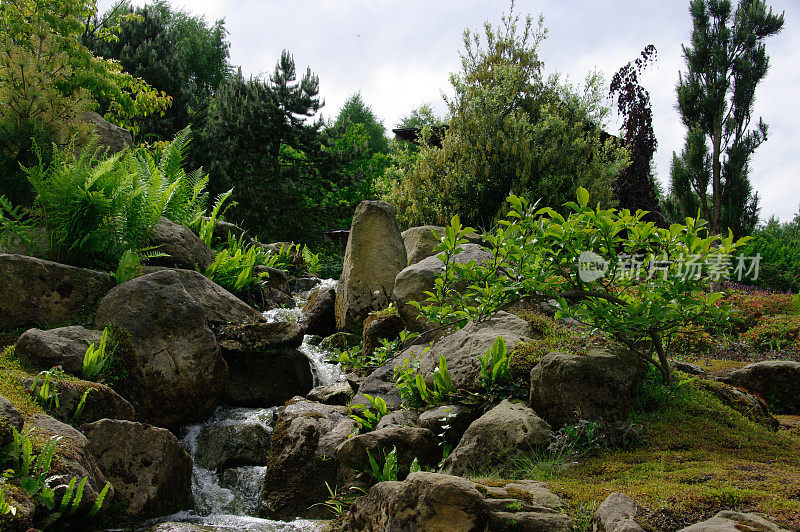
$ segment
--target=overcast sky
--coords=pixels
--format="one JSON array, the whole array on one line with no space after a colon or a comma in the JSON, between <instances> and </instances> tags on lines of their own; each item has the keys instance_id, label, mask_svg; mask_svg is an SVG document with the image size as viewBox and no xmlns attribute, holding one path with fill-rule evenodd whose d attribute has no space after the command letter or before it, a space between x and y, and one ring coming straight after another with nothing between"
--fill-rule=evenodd
<instances>
[{"instance_id":1,"label":"overcast sky","mask_svg":"<svg viewBox=\"0 0 800 532\"><path fill-rule=\"evenodd\" d=\"M412 109L427 101L443 114L442 91L449 92L448 74L460 68L458 53L461 48L464 28L479 29L486 20L497 23L509 4L505 0L173 0L169 3L212 21L224 17L231 44L231 62L253 76L271 72L283 48L293 52L299 73L309 66L319 77L325 117L334 116L346 98L357 91L389 130ZM675 109L677 73L684 68L681 45L689 41L691 26L687 0L516 0L516 12L543 16L550 35L539 51L547 72L561 72L579 83L590 69L601 71L607 80L623 65L636 57L646 44L655 44L659 60L643 75L642 84L650 91L654 109L655 131L659 144L656 159L659 179L667 187L672 152L682 149L685 132ZM766 42L771 64L768 76L757 89L755 117L762 116L771 129L768 141L759 148L751 163L751 179L761 198L762 220L773 214L788 221L800 207L800 32L800 0L770 0L775 12L785 11L785 31ZM615 134L619 122L613 114L607 129ZM112 0L100 0L101 10ZM148 2L135 0L138 6Z\"/></svg>"}]
</instances>

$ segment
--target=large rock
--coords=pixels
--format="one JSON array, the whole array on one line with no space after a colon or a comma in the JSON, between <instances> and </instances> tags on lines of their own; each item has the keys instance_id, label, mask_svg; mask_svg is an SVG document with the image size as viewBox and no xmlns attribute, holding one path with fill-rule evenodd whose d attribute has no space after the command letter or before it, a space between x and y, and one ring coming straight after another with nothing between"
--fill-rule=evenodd
<instances>
[{"instance_id":1,"label":"large rock","mask_svg":"<svg viewBox=\"0 0 800 532\"><path fill-rule=\"evenodd\" d=\"M370 456L382 466L385 456L395 449L398 463L398 473L401 478L408 474L412 462L416 458L422 467L435 467L441 459L442 452L433 433L429 430L417 427L397 426L390 426L354 436L344 441L337 450L337 456L342 464L357 471L370 471Z\"/></svg>"},{"instance_id":2,"label":"large rock","mask_svg":"<svg viewBox=\"0 0 800 532\"><path fill-rule=\"evenodd\" d=\"M501 462L518 453L528 453L548 447L553 437L552 428L531 409L525 405L504 400L470 425L458 445L443 463L442 472L459 475L484 468L494 463Z\"/></svg>"},{"instance_id":3,"label":"large rock","mask_svg":"<svg viewBox=\"0 0 800 532\"><path fill-rule=\"evenodd\" d=\"M623 493L615 492L608 496L597 509L592 519L592 532L644 532L634 519L637 512L637 508L635 502L629 497Z\"/></svg>"},{"instance_id":4,"label":"large rock","mask_svg":"<svg viewBox=\"0 0 800 532\"><path fill-rule=\"evenodd\" d=\"M99 300L115 285L110 274L65 265L21 255L0 254L0 330L29 326L59 326L73 322L90 314Z\"/></svg>"},{"instance_id":5,"label":"large rock","mask_svg":"<svg viewBox=\"0 0 800 532\"><path fill-rule=\"evenodd\" d=\"M111 325L126 332L132 347L115 353L129 370L124 389L143 420L159 426L173 426L207 417L217 405L227 380L227 367L220 354L215 336L209 327L205 309L193 296L176 270L166 270L134 279L116 287L99 304L96 316L97 327Z\"/></svg>"},{"instance_id":6,"label":"large rock","mask_svg":"<svg viewBox=\"0 0 800 532\"><path fill-rule=\"evenodd\" d=\"M206 469L213 470L218 470L246 465L266 465L269 454L272 431L259 422L248 422L205 427L197 437L197 449L194 456L196 464Z\"/></svg>"},{"instance_id":7,"label":"large rock","mask_svg":"<svg viewBox=\"0 0 800 532\"><path fill-rule=\"evenodd\" d=\"M290 519L297 516L308 517L329 517L328 512L318 504L328 499L330 495L326 483L333 489L340 485L339 477L347 473L336 458L336 449L354 430L357 424L349 417L347 407L324 405L297 397L288 402L275 423L270 455L261 498L262 503L261 512L264 516L274 519Z\"/></svg>"},{"instance_id":8,"label":"large rock","mask_svg":"<svg viewBox=\"0 0 800 532\"><path fill-rule=\"evenodd\" d=\"M454 447L457 445L468 428L482 413L479 408L465 405L454 404L452 405L443 405L429 409L419 415L418 422L419 426L431 430L439 439L443 439Z\"/></svg>"},{"instance_id":9,"label":"large rock","mask_svg":"<svg viewBox=\"0 0 800 532\"><path fill-rule=\"evenodd\" d=\"M392 205L382 201L362 201L356 209L352 223L345 254L342 273L337 290L335 308L337 328L341 330L356 330L371 311L386 308L389 303L397 274L407 265L407 257Z\"/></svg>"},{"instance_id":10,"label":"large rock","mask_svg":"<svg viewBox=\"0 0 800 532\"><path fill-rule=\"evenodd\" d=\"M683 528L678 532L740 532L744 531L763 532L789 532L789 529L783 528L772 522L767 519L762 515L754 513L745 513L733 511L721 511L712 518L702 522Z\"/></svg>"},{"instance_id":11,"label":"large rock","mask_svg":"<svg viewBox=\"0 0 800 532\"><path fill-rule=\"evenodd\" d=\"M425 225L427 226L412 227L402 232L403 241L408 257L408 265L416 264L422 260L438 253L433 249L441 243L441 239L445 232L444 228L440 226Z\"/></svg>"},{"instance_id":12,"label":"large rock","mask_svg":"<svg viewBox=\"0 0 800 532\"><path fill-rule=\"evenodd\" d=\"M175 223L165 217L161 217L155 226L153 235L150 240L150 245L155 246L158 252L166 254L168 256L155 258L149 261L151 264L176 268L181 268L205 272L215 259L215 254L206 243L202 240L188 227Z\"/></svg>"},{"instance_id":13,"label":"large rock","mask_svg":"<svg viewBox=\"0 0 800 532\"><path fill-rule=\"evenodd\" d=\"M800 414L800 362L774 360L755 363L734 371L722 379L726 383L734 386L743 388L763 398L776 413L791 414Z\"/></svg>"},{"instance_id":14,"label":"large rock","mask_svg":"<svg viewBox=\"0 0 800 532\"><path fill-rule=\"evenodd\" d=\"M780 424L778 420L772 416L767 405L763 400L730 385L715 381L701 381L700 385L723 402L725 404L743 415L752 421L762 424L773 430L778 430Z\"/></svg>"},{"instance_id":15,"label":"large rock","mask_svg":"<svg viewBox=\"0 0 800 532\"><path fill-rule=\"evenodd\" d=\"M364 379L352 401L353 404L370 404L365 395L370 395L374 397L381 397L386 402L387 406L390 410L396 409L401 406L401 397L397 388L394 374L396 366L413 357L414 347L397 356L382 366L376 369ZM416 347L416 352L420 352L422 348Z\"/></svg>"},{"instance_id":16,"label":"large rock","mask_svg":"<svg viewBox=\"0 0 800 532\"><path fill-rule=\"evenodd\" d=\"M184 288L202 309L208 323L212 326L228 324L256 323L266 321L261 313L257 311L235 296L200 273L182 269L172 270ZM169 275L169 272L156 272L160 275Z\"/></svg>"},{"instance_id":17,"label":"large rock","mask_svg":"<svg viewBox=\"0 0 800 532\"><path fill-rule=\"evenodd\" d=\"M299 323L305 330L306 334L316 335L326 337L336 333L335 303L336 299L336 291L334 288L322 286L313 292L303 308Z\"/></svg>"},{"instance_id":18,"label":"large rock","mask_svg":"<svg viewBox=\"0 0 800 532\"><path fill-rule=\"evenodd\" d=\"M106 484L107 479L95 460L86 436L71 426L61 422L49 416L41 414L33 417L29 422L31 432L42 441L55 437L57 441L56 449L49 479L50 484L67 484L73 477L79 480L87 478L83 496L79 508L79 513L83 514L91 509L97 500L98 495ZM115 488L112 482L103 504L104 509L111 507L115 494Z\"/></svg>"},{"instance_id":19,"label":"large rock","mask_svg":"<svg viewBox=\"0 0 800 532\"><path fill-rule=\"evenodd\" d=\"M405 481L381 482L372 487L366 496L357 499L352 508L349 531L398 532L412 531L443 532L500 531L565 532L573 530L572 520L561 512L564 503L541 483L530 481L515 481L500 485L484 485L461 478L437 473L419 472L411 474Z\"/></svg>"},{"instance_id":20,"label":"large rock","mask_svg":"<svg viewBox=\"0 0 800 532\"><path fill-rule=\"evenodd\" d=\"M371 356L376 348L381 345L380 341L384 339L391 341L397 339L400 333L404 329L404 325L398 314L391 312L371 316L364 322L362 355L365 357Z\"/></svg>"},{"instance_id":21,"label":"large rock","mask_svg":"<svg viewBox=\"0 0 800 532\"><path fill-rule=\"evenodd\" d=\"M344 406L353 398L354 392L350 384L346 381L338 381L330 384L316 387L307 394L308 400L316 401L324 404Z\"/></svg>"},{"instance_id":22,"label":"large rock","mask_svg":"<svg viewBox=\"0 0 800 532\"><path fill-rule=\"evenodd\" d=\"M90 111L83 114L83 120L92 126L96 137L94 143L95 146L107 150L109 155L116 153L133 145L132 133L120 127L105 120L102 116L95 112Z\"/></svg>"},{"instance_id":23,"label":"large rock","mask_svg":"<svg viewBox=\"0 0 800 532\"><path fill-rule=\"evenodd\" d=\"M192 461L177 438L168 430L130 421L105 419L83 426L90 451L102 471L114 487L127 515L139 519L158 516L192 508L193 500L191 491Z\"/></svg>"},{"instance_id":24,"label":"large rock","mask_svg":"<svg viewBox=\"0 0 800 532\"><path fill-rule=\"evenodd\" d=\"M114 419L133 420L135 416L135 411L132 405L112 389L104 384L80 380L51 380L51 385L58 394L59 398L59 404L57 411L62 419L73 419L78 422L87 423L105 418ZM81 415L76 420L75 415L80 402L87 391L88 391ZM34 384L35 378L27 378L20 381L27 390Z\"/></svg>"},{"instance_id":25,"label":"large rock","mask_svg":"<svg viewBox=\"0 0 800 532\"><path fill-rule=\"evenodd\" d=\"M243 325L235 325L225 326L218 329L218 336L221 353L228 366L228 381L225 387L224 396L226 401L232 404L246 406L267 406L280 405L294 396L307 394L313 388L313 377L310 361L306 355L294 348L301 346L303 335L299 325L287 322L274 322Z\"/></svg>"},{"instance_id":26,"label":"large rock","mask_svg":"<svg viewBox=\"0 0 800 532\"><path fill-rule=\"evenodd\" d=\"M376 431L382 429L390 427L415 427L418 425L419 413L413 410L400 409L389 413L381 417L375 428Z\"/></svg>"},{"instance_id":27,"label":"large rock","mask_svg":"<svg viewBox=\"0 0 800 532\"><path fill-rule=\"evenodd\" d=\"M81 326L69 326L49 330L29 329L20 336L15 346L15 354L22 362L41 369L47 369L60 365L65 372L80 376L82 371L84 356L90 344L99 345L102 333L94 330L89 330Z\"/></svg>"},{"instance_id":28,"label":"large rock","mask_svg":"<svg viewBox=\"0 0 800 532\"><path fill-rule=\"evenodd\" d=\"M20 432L24 423L24 419L20 413L8 399L0 394L0 449L4 448L13 441L13 433L12 428Z\"/></svg>"},{"instance_id":29,"label":"large rock","mask_svg":"<svg viewBox=\"0 0 800 532\"><path fill-rule=\"evenodd\" d=\"M394 282L394 288L392 298L405 325L408 329L421 332L429 330L435 326L420 316L418 310L410 304L413 300L424 304L428 296L425 292L433 290L436 279L444 273L444 263L434 255L404 268L397 276ZM491 259L492 255L490 251L476 244L465 244L461 246L462 251L453 257L453 261L460 264L465 264L470 262L483 263Z\"/></svg>"},{"instance_id":30,"label":"large rock","mask_svg":"<svg viewBox=\"0 0 800 532\"><path fill-rule=\"evenodd\" d=\"M530 340L532 334L528 323L515 315L501 311L491 318L479 323L470 322L462 329L437 341L420 359L419 372L424 375L428 384L432 384L433 371L439 366L439 356L444 355L450 375L456 388L477 391L483 389L480 380L480 359L495 342L498 337L503 337L506 343L508 353L512 352L517 343Z\"/></svg>"},{"instance_id":31,"label":"large rock","mask_svg":"<svg viewBox=\"0 0 800 532\"><path fill-rule=\"evenodd\" d=\"M623 418L629 413L634 401L643 368L636 354L620 349L609 350L595 349L584 355L553 352L547 355L531 370L530 402L535 411L555 427L575 423L581 419L612 421Z\"/></svg>"}]
</instances>

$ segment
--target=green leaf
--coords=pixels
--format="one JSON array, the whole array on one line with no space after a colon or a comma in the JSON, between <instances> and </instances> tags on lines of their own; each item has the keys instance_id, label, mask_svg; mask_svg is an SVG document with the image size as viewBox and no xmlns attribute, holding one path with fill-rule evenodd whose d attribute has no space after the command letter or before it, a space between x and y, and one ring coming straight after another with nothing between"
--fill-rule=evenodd
<instances>
[{"instance_id":1,"label":"green leaf","mask_svg":"<svg viewBox=\"0 0 800 532\"><path fill-rule=\"evenodd\" d=\"M589 197L589 191L582 187L579 187L577 191L577 197L579 205L584 208L588 205Z\"/></svg>"}]
</instances>

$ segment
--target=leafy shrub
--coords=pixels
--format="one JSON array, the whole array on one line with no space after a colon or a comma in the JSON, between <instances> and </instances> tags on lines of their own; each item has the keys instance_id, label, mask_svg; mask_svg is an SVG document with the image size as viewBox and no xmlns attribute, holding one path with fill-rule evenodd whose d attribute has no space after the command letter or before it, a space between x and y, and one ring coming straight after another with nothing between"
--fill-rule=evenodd
<instances>
[{"instance_id":1,"label":"leafy shrub","mask_svg":"<svg viewBox=\"0 0 800 532\"><path fill-rule=\"evenodd\" d=\"M507 383L510 378L509 361L505 340L498 336L492 347L491 346L480 360L481 374L481 380L485 389L490 390L496 386Z\"/></svg>"},{"instance_id":2,"label":"leafy shrub","mask_svg":"<svg viewBox=\"0 0 800 532\"><path fill-rule=\"evenodd\" d=\"M665 346L678 327L712 317L722 319L727 313L714 303L724 294L704 292L708 283L699 275L686 275L674 267L681 257L691 257L709 274L708 264L719 262L743 245L744 241L734 242L733 236L722 237L708 234L706 221L687 218L686 225L673 224L668 230L643 221L644 211L633 214L626 210L588 208L589 192L579 187L577 201L564 204L570 213L566 218L551 208L536 209L523 198L510 195L508 216L496 228L482 237L494 250L492 259L483 264L459 264L452 261L468 231L455 216L437 249L445 266L426 302L416 305L424 317L436 323L463 326L468 320L481 321L525 298L534 301L557 300L559 309L556 317L569 317L605 332L615 341L627 347L642 360L658 368L665 383L671 379ZM591 253L606 262L609 274L584 281L581 270L582 258ZM647 275L645 279L624 274L627 257L638 257Z\"/></svg>"},{"instance_id":3,"label":"leafy shrub","mask_svg":"<svg viewBox=\"0 0 800 532\"><path fill-rule=\"evenodd\" d=\"M112 355L112 349L107 349L108 335L108 328L104 328L102 333L100 343L96 349L93 343L88 347L84 356L82 368L82 378L89 380L93 380L108 368Z\"/></svg>"},{"instance_id":4,"label":"leafy shrub","mask_svg":"<svg viewBox=\"0 0 800 532\"><path fill-rule=\"evenodd\" d=\"M368 432L374 430L379 422L388 412L388 408L384 399L378 396L374 397L368 394L363 394L370 403L372 407L361 404L350 405L351 418L358 423L361 432ZM361 411L360 414L353 413L357 410Z\"/></svg>"},{"instance_id":5,"label":"leafy shrub","mask_svg":"<svg viewBox=\"0 0 800 532\"><path fill-rule=\"evenodd\" d=\"M433 387L428 387L424 377L418 373L419 358L407 359L402 363L395 367L394 374L397 389L400 394L403 404L411 408L422 408L429 405L443 404L455 398L457 392L448 370L446 359L440 353L439 364L433 374Z\"/></svg>"},{"instance_id":6,"label":"leafy shrub","mask_svg":"<svg viewBox=\"0 0 800 532\"><path fill-rule=\"evenodd\" d=\"M731 322L737 330L744 331L753 327L765 316L772 316L790 312L796 308L792 294L778 294L760 291L746 291L738 290L721 299L719 304L730 306L733 311L731 315Z\"/></svg>"},{"instance_id":7,"label":"leafy shrub","mask_svg":"<svg viewBox=\"0 0 800 532\"><path fill-rule=\"evenodd\" d=\"M796 293L800 292L800 211L791 222L782 224L773 218L764 226L757 229L753 234L753 238L743 250L746 255L753 256L760 254L762 258L760 265L759 278L754 281L746 281L747 284L753 284L767 289L785 292L790 291Z\"/></svg>"},{"instance_id":8,"label":"leafy shrub","mask_svg":"<svg viewBox=\"0 0 800 532\"><path fill-rule=\"evenodd\" d=\"M787 348L796 349L800 350L800 315L785 315L769 316L762 318L757 325L745 332L741 337L756 349L769 350Z\"/></svg>"},{"instance_id":9,"label":"leafy shrub","mask_svg":"<svg viewBox=\"0 0 800 532\"><path fill-rule=\"evenodd\" d=\"M682 325L676 328L675 332L668 347L668 351L676 355L685 355L702 354L710 352L714 346L713 337L699 324L695 323L691 323L686 325Z\"/></svg>"}]
</instances>

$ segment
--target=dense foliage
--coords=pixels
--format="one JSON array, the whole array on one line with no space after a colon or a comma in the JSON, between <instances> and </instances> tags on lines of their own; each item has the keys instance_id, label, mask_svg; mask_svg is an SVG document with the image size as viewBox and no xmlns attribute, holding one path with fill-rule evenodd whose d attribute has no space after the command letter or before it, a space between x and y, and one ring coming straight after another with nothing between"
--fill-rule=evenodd
<instances>
[{"instance_id":1,"label":"dense foliage","mask_svg":"<svg viewBox=\"0 0 800 532\"><path fill-rule=\"evenodd\" d=\"M708 234L706 222L687 218L686 225L675 224L664 230L642 220L645 212L588 207L589 192L581 188L578 192L578 203L570 202L564 206L571 213L565 217L549 207L536 210L523 197L509 196L509 213L498 227L482 237L493 249L493 259L485 264L470 263L461 265L452 261L472 228L464 228L454 216L440 247L446 271L437 279L426 305L417 304L428 319L436 323L464 325L468 320L482 320L524 298L537 301L557 300L560 313L605 332L659 370L665 382L671 380L667 350L678 328L702 320L723 319L725 314L715 303L723 294L705 292L707 280L720 279L730 272L724 270L725 257L743 245L744 241L735 242L732 235L723 238Z\"/></svg>"},{"instance_id":2,"label":"dense foliage","mask_svg":"<svg viewBox=\"0 0 800 532\"><path fill-rule=\"evenodd\" d=\"M687 71L680 74L677 87L678 107L684 124L689 132L684 153L690 155L708 149L709 155L698 168L699 159L684 159L673 166L680 172L681 166L694 169L684 175L673 175L672 202L680 204L699 203L702 216L710 221L710 230L720 234L728 226L738 235L749 234L757 223L758 202L749 181L749 158L767 137L767 126L760 118L755 129L750 128L756 87L766 76L769 63L764 44L765 39L780 32L784 22L784 14L776 15L764 0L740 0L734 11L731 0L693 0L690 5L693 26L691 44L683 47ZM693 216L696 212L682 211L682 215ZM696 199L686 200L685 195L692 195Z\"/></svg>"},{"instance_id":3,"label":"dense foliage","mask_svg":"<svg viewBox=\"0 0 800 532\"><path fill-rule=\"evenodd\" d=\"M601 104L604 97L599 76L591 74L582 90L560 81L556 75L544 80L538 47L546 35L541 19L536 27L529 16L522 25L512 11L496 29L487 23L483 37L479 33L465 32L461 72L450 76L455 96L448 100L449 127L440 146L423 144L418 156L401 158L390 172L385 198L395 205L402 223L408 225L427 223L445 224L456 213L469 224L490 226L510 192L532 199L544 198L551 205L557 208L569 198L576 185L586 186L598 201L609 205L611 183L628 162L627 151L601 130L608 109Z\"/></svg>"},{"instance_id":4,"label":"dense foliage","mask_svg":"<svg viewBox=\"0 0 800 532\"><path fill-rule=\"evenodd\" d=\"M793 219L786 223L781 223L772 217L764 226L758 227L753 234L753 238L745 248L744 253L751 256L761 255L759 278L753 283L762 287L783 292L790 291L796 293L800 292L800 211Z\"/></svg>"},{"instance_id":5,"label":"dense foliage","mask_svg":"<svg viewBox=\"0 0 800 532\"><path fill-rule=\"evenodd\" d=\"M146 117L139 121L140 137L148 141L168 141L188 125L200 126L217 88L229 74L227 32L221 19L210 25L202 17L194 16L169 6L164 0L138 8L119 3L107 12L102 20L96 18L83 34L83 41L96 55L117 61L125 71L144 80L151 86L172 97L172 105L162 113ZM108 25L119 26L117 38L112 40L98 38L98 32Z\"/></svg>"}]
</instances>

